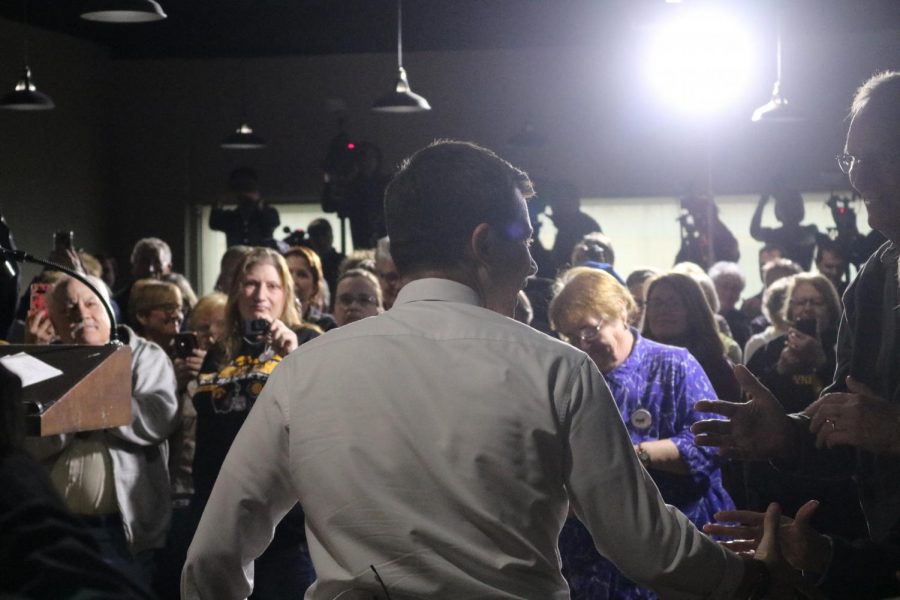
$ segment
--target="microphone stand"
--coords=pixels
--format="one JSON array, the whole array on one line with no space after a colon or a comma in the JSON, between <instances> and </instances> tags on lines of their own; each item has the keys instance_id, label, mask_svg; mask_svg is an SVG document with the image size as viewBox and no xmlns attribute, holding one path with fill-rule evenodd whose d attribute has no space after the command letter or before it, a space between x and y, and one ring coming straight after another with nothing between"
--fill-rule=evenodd
<instances>
[{"instance_id":1,"label":"microphone stand","mask_svg":"<svg viewBox=\"0 0 900 600\"><path fill-rule=\"evenodd\" d=\"M13 260L19 262L26 262L39 265L63 272L82 283L92 291L102 303L108 317L110 324L110 345L121 346L122 343L118 336L117 329L117 323L110 304L97 288L85 275L65 266L49 261L38 258L26 252L19 250L13 250L0 246L0 254L3 258Z\"/></svg>"}]
</instances>

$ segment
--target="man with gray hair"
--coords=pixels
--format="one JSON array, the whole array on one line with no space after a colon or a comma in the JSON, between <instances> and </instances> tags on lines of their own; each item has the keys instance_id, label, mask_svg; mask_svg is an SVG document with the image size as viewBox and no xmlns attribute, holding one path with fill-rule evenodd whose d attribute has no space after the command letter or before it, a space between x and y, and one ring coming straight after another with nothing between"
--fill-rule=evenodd
<instances>
[{"instance_id":1,"label":"man with gray hair","mask_svg":"<svg viewBox=\"0 0 900 600\"><path fill-rule=\"evenodd\" d=\"M135 281L146 278L161 279L172 272L172 253L168 244L161 239L153 237L139 239L135 244L130 255L131 279L127 286L117 293L114 299L123 318L129 314L128 303L132 286Z\"/></svg>"},{"instance_id":2,"label":"man with gray hair","mask_svg":"<svg viewBox=\"0 0 900 600\"><path fill-rule=\"evenodd\" d=\"M182 580L182 598L246 599L252 588L253 562L271 541L275 525L298 500L303 506L317 580L307 592L308 600L412 598L568 599L569 589L560 571L557 541L570 506L586 525L597 545L628 577L671 598L746 598L765 585L766 561L774 559L763 544L755 559L737 556L697 531L681 512L664 504L651 477L643 470L605 381L588 355L512 319L519 292L537 269L529 251L533 233L524 199L532 194L528 176L490 151L470 143L442 141L414 153L391 182L386 193L385 212L395 266L406 282L390 311L332 331L292 353L276 368L228 453L188 554ZM766 525L768 545L777 534L778 507L774 507Z\"/></svg>"},{"instance_id":3,"label":"man with gray hair","mask_svg":"<svg viewBox=\"0 0 900 600\"><path fill-rule=\"evenodd\" d=\"M807 527L800 541L814 540L794 566L822 576L821 588L831 598L879 598L900 595L900 585L895 575L900 567L900 368L900 335L898 265L900 252L900 71L875 74L857 92L850 111L851 120L843 153L837 157L838 163L866 204L869 225L889 239L867 261L843 296L844 309L840 324L837 348L837 362L833 382L802 414L787 415L778 400L742 367L736 373L752 399L748 403L697 402L696 410L721 414L729 419L697 422L693 427L698 444L720 447L723 456L748 460L778 459L785 467L828 478L852 474L856 480L871 539L853 542L815 538Z\"/></svg>"},{"instance_id":4,"label":"man with gray hair","mask_svg":"<svg viewBox=\"0 0 900 600\"><path fill-rule=\"evenodd\" d=\"M375 269L381 286L383 297L383 306L386 311L392 307L397 295L403 284L398 272L390 251L390 238L386 236L379 239L376 244L375 251Z\"/></svg>"},{"instance_id":5,"label":"man with gray hair","mask_svg":"<svg viewBox=\"0 0 900 600\"><path fill-rule=\"evenodd\" d=\"M153 552L164 545L170 516L169 481L165 457L165 441L175 427L178 409L173 368L166 354L159 346L140 337L125 325L118 328L119 338L131 348L133 422L129 425L97 431L27 439L26 447L49 471L52 482L70 510L81 517L97 540L104 558L147 586L151 581ZM48 312L61 343L100 346L109 343L111 326L101 299L79 280L66 276L57 282L48 297ZM89 277L93 285L105 295L106 288L100 279Z\"/></svg>"},{"instance_id":6,"label":"man with gray hair","mask_svg":"<svg viewBox=\"0 0 900 600\"><path fill-rule=\"evenodd\" d=\"M719 301L719 313L728 324L732 337L742 350L752 334L749 317L739 310L737 306L746 283L744 275L739 265L733 262L720 261L711 266L708 273L714 284Z\"/></svg>"}]
</instances>

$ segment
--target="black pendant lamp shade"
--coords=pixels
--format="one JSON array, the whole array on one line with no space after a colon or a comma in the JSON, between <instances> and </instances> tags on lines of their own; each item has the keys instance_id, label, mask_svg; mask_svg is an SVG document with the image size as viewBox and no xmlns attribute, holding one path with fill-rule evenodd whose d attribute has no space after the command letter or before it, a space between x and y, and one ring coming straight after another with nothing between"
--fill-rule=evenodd
<instances>
[{"instance_id":1,"label":"black pendant lamp shade","mask_svg":"<svg viewBox=\"0 0 900 600\"><path fill-rule=\"evenodd\" d=\"M425 98L411 91L406 72L402 63L402 0L398 0L397 11L398 71L396 83L392 91L380 97L373 103L371 110L376 112L391 113L406 113L426 111L431 110L431 106Z\"/></svg>"},{"instance_id":2,"label":"black pendant lamp shade","mask_svg":"<svg viewBox=\"0 0 900 600\"><path fill-rule=\"evenodd\" d=\"M32 79L30 67L25 65L23 75L16 85L14 91L8 93L0 99L0 108L10 110L49 110L55 108L55 104L49 96L37 90L37 89Z\"/></svg>"},{"instance_id":3,"label":"black pendant lamp shade","mask_svg":"<svg viewBox=\"0 0 900 600\"><path fill-rule=\"evenodd\" d=\"M405 69L400 66L398 76L394 90L377 99L373 104L372 110L377 112L398 113L417 112L431 110L430 104L425 98L411 91L408 81Z\"/></svg>"},{"instance_id":4,"label":"black pendant lamp shade","mask_svg":"<svg viewBox=\"0 0 900 600\"><path fill-rule=\"evenodd\" d=\"M137 23L163 20L167 16L158 3L154 0L89 0L82 5L81 18L86 20L113 23Z\"/></svg>"},{"instance_id":5,"label":"black pendant lamp shade","mask_svg":"<svg viewBox=\"0 0 900 600\"><path fill-rule=\"evenodd\" d=\"M260 149L265 148L266 144L265 140L253 132L253 131L246 123L242 123L235 132L231 133L223 139L220 145L222 149L243 150Z\"/></svg>"}]
</instances>

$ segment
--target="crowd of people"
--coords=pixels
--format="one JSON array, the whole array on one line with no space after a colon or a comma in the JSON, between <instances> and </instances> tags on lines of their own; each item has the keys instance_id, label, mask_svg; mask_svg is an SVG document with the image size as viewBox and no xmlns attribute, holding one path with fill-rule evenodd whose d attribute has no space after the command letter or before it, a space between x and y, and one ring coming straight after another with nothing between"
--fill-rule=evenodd
<instances>
[{"instance_id":1,"label":"crowd of people","mask_svg":"<svg viewBox=\"0 0 900 600\"><path fill-rule=\"evenodd\" d=\"M174 272L170 246L158 238L140 239L131 251L131 279L118 289L102 262L71 249L54 258L86 276L100 296L78 279L48 268L25 292L5 340L11 343L105 345L115 336L131 349L133 423L124 427L0 443L6 465L21 477L21 461L36 460L46 471L30 474L48 512L76 515L65 527L84 532L79 565L112 565L112 574L82 580L100 597L114 588L128 597L276 599L458 597L526 598L791 597L798 592L873 599L900 594L900 458L900 408L896 396L900 163L886 151L900 141L900 72L876 76L857 93L842 166L867 203L870 224L888 239L849 280L853 251L847 239L834 240L803 224L802 198L782 187L761 198L749 230L759 242L760 292L745 296L746 277L736 263L741 251L708 199L690 198L677 265L653 264L622 276L616 270L614 241L578 209L577 194L567 185L548 187L559 235L553 249L540 248L526 201L536 191L525 174L486 149L464 142L438 142L412 156L387 186L384 217L389 235L346 257L337 252L326 220L309 223L309 238L294 246L272 239L279 216L261 200L253 173L236 170L229 185L241 198L235 210L216 208L209 223L229 236L215 290L198 298L185 277ZM771 195L781 228L763 229L760 217ZM62 569L49 555L34 559L48 568ZM62 585L77 588L80 580L61 576ZM47 306L31 301L40 289Z\"/></svg>"}]
</instances>

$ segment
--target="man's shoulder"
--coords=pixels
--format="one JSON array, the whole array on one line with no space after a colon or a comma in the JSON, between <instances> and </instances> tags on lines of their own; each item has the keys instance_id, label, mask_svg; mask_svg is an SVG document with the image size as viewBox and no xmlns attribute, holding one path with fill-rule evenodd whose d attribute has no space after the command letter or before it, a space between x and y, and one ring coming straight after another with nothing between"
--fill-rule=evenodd
<instances>
[{"instance_id":1,"label":"man's shoulder","mask_svg":"<svg viewBox=\"0 0 900 600\"><path fill-rule=\"evenodd\" d=\"M527 348L533 353L543 353L549 356L557 355L573 361L581 361L586 355L570 345L536 330L527 325L480 307L449 302L425 302L415 306L396 306L388 312L334 329L298 349L313 353L330 345L347 346L347 351L366 352L361 348L370 346L383 347L394 339L398 344L413 342L423 349L428 343L473 344L472 351L495 346Z\"/></svg>"},{"instance_id":2,"label":"man's shoulder","mask_svg":"<svg viewBox=\"0 0 900 600\"><path fill-rule=\"evenodd\" d=\"M883 286L888 275L891 271L896 274L898 253L896 247L890 242L886 242L872 253L867 260L860 268L857 274L848 286L843 296L844 305L853 304L856 297L860 296L862 300L874 300L876 291L874 288Z\"/></svg>"}]
</instances>

